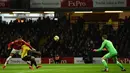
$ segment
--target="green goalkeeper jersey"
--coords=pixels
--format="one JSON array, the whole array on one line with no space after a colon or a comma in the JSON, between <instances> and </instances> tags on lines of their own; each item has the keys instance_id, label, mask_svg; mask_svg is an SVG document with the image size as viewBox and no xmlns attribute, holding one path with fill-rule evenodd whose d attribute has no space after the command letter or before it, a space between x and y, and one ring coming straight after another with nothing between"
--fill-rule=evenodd
<instances>
[{"instance_id":1,"label":"green goalkeeper jersey","mask_svg":"<svg viewBox=\"0 0 130 73\"><path fill-rule=\"evenodd\" d=\"M109 53L113 54L117 54L117 51L114 47L111 41L105 39L102 44L101 47L96 51L102 51L103 48L106 48L109 52Z\"/></svg>"}]
</instances>

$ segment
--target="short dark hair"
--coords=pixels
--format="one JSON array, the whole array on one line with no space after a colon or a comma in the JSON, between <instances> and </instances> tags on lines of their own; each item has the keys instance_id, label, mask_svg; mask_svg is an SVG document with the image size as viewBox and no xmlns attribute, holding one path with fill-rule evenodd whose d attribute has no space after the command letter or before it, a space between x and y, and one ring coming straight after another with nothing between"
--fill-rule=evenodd
<instances>
[{"instance_id":1,"label":"short dark hair","mask_svg":"<svg viewBox=\"0 0 130 73\"><path fill-rule=\"evenodd\" d=\"M20 36L16 36L16 39L21 39L23 37L19 35Z\"/></svg>"},{"instance_id":2,"label":"short dark hair","mask_svg":"<svg viewBox=\"0 0 130 73\"><path fill-rule=\"evenodd\" d=\"M101 36L105 39L107 39L109 37L106 35Z\"/></svg>"},{"instance_id":3,"label":"short dark hair","mask_svg":"<svg viewBox=\"0 0 130 73\"><path fill-rule=\"evenodd\" d=\"M18 36L17 38L22 38L22 36Z\"/></svg>"},{"instance_id":4,"label":"short dark hair","mask_svg":"<svg viewBox=\"0 0 130 73\"><path fill-rule=\"evenodd\" d=\"M25 41L28 42L30 42L30 40Z\"/></svg>"}]
</instances>

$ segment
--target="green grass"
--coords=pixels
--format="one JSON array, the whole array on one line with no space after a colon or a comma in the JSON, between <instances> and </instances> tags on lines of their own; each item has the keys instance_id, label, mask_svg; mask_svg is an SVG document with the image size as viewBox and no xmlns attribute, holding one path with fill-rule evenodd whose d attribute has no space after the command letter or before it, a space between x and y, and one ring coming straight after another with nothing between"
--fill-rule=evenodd
<instances>
[{"instance_id":1,"label":"green grass","mask_svg":"<svg viewBox=\"0 0 130 73\"><path fill-rule=\"evenodd\" d=\"M6 69L3 70L2 67L2 65L0 65L1 66L0 71L0 73L104 73L100 71L104 68L102 64L42 64L42 68L38 69L30 70L28 67L28 65L20 64L16 64L14 65L7 65ZM122 72L119 67L115 64L109 64L109 72L107 73L130 73L130 64L123 64L124 66L127 70L126 72Z\"/></svg>"}]
</instances>

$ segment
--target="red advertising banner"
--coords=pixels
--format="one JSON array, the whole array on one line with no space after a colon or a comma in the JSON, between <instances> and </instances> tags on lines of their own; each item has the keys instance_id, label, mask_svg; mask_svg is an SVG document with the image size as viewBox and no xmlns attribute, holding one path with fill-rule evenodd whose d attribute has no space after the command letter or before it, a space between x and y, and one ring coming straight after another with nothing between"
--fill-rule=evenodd
<instances>
[{"instance_id":1,"label":"red advertising banner","mask_svg":"<svg viewBox=\"0 0 130 73\"><path fill-rule=\"evenodd\" d=\"M74 62L74 57L64 57L62 58L61 59L61 63L64 64L65 63L69 63L73 64ZM41 63L47 64L51 64L54 63L54 59L52 58L42 58L41 61Z\"/></svg>"},{"instance_id":2,"label":"red advertising banner","mask_svg":"<svg viewBox=\"0 0 130 73\"><path fill-rule=\"evenodd\" d=\"M6 59L2 58L0 58L0 64L4 64L4 63Z\"/></svg>"},{"instance_id":3,"label":"red advertising banner","mask_svg":"<svg viewBox=\"0 0 130 73\"><path fill-rule=\"evenodd\" d=\"M33 8L92 8L95 7L93 8L100 7L129 7L130 5L130 0L30 0L30 7ZM11 0L0 0L0 8L8 8L9 6L9 1Z\"/></svg>"},{"instance_id":4,"label":"red advertising banner","mask_svg":"<svg viewBox=\"0 0 130 73\"><path fill-rule=\"evenodd\" d=\"M130 64L130 58L118 58L118 61L122 63L129 64ZM109 58L108 63L114 63L114 62L111 58L110 60Z\"/></svg>"},{"instance_id":5,"label":"red advertising banner","mask_svg":"<svg viewBox=\"0 0 130 73\"><path fill-rule=\"evenodd\" d=\"M127 0L127 7L130 7L130 0Z\"/></svg>"},{"instance_id":6,"label":"red advertising banner","mask_svg":"<svg viewBox=\"0 0 130 73\"><path fill-rule=\"evenodd\" d=\"M10 6L10 0L0 0L0 8L9 8Z\"/></svg>"},{"instance_id":7,"label":"red advertising banner","mask_svg":"<svg viewBox=\"0 0 130 73\"><path fill-rule=\"evenodd\" d=\"M75 8L88 7L92 7L93 5L93 4L92 0L61 0L61 8Z\"/></svg>"}]
</instances>

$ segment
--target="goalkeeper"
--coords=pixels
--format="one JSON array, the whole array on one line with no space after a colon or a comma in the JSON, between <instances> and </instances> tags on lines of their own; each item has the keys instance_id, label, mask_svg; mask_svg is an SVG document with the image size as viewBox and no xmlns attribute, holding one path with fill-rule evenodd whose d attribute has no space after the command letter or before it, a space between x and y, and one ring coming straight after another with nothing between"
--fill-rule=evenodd
<instances>
[{"instance_id":1,"label":"goalkeeper","mask_svg":"<svg viewBox=\"0 0 130 73\"><path fill-rule=\"evenodd\" d=\"M102 71L106 72L110 71L108 70L108 66L106 60L106 59L111 58L113 58L114 62L121 68L121 71L126 71L126 70L123 66L117 59L117 54L118 54L116 49L114 47L111 41L107 40L107 35L103 35L102 38L103 42L100 48L98 49L94 49L93 51L95 52L102 51L104 47L105 48L110 52L108 53L102 57L102 62L105 67L106 68Z\"/></svg>"}]
</instances>

